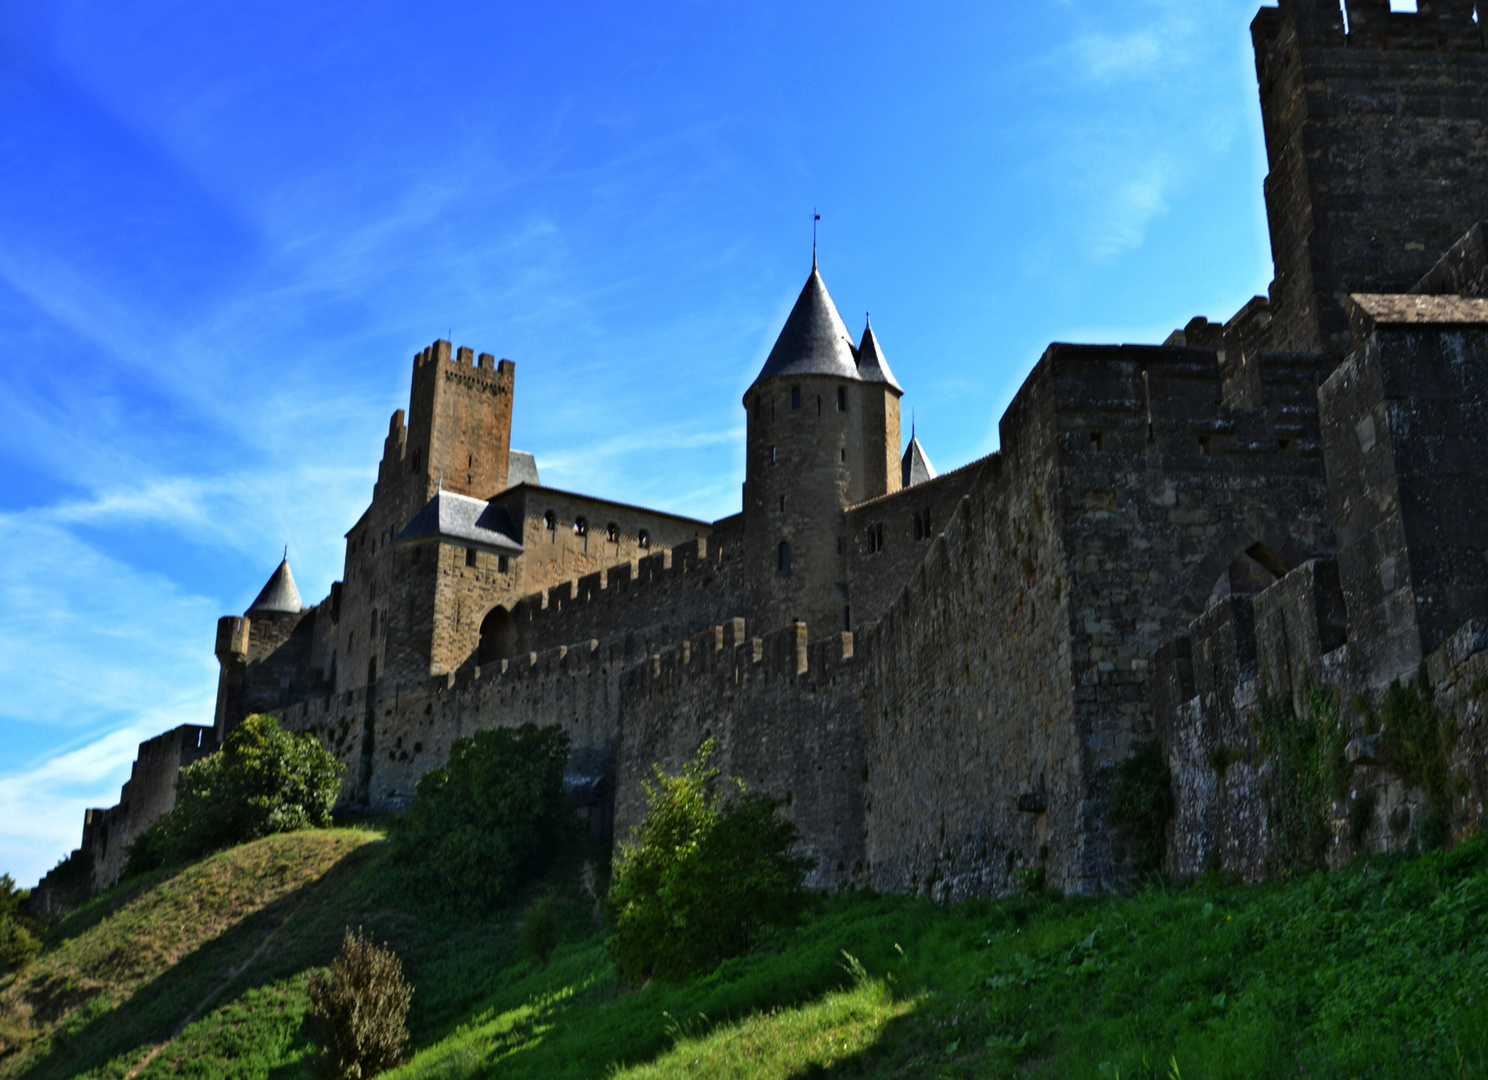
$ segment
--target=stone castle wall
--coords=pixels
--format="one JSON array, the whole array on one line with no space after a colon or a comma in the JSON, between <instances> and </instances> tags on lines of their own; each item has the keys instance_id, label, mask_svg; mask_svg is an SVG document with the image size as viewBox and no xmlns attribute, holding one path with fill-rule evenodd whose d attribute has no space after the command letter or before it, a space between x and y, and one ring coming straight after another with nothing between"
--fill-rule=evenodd
<instances>
[{"instance_id":1,"label":"stone castle wall","mask_svg":"<svg viewBox=\"0 0 1488 1080\"><path fill-rule=\"evenodd\" d=\"M719 740L718 765L787 802L824 889L857 882L948 897L1009 890L1024 870L1072 892L1120 886L1130 873L1108 809L1113 768L1147 738L1161 739L1176 781L1170 867L1184 875L1214 864L1253 877L1266 869L1268 760L1255 723L1260 700L1320 682L1366 704L1423 660L1463 730L1454 760L1466 783L1457 821L1474 827L1487 786L1479 699L1488 681L1488 519L1488 301L1436 293L1482 291L1488 252L1471 222L1488 211L1488 55L1469 0L1435 0L1416 14L1391 14L1383 0L1347 0L1348 34L1334 0L1284 0L1252 24L1270 171L1265 189L1278 279L1225 324L1195 318L1161 346L1051 345L1001 420L999 453L933 482L896 493L897 396L884 385L819 374L765 380L747 392L746 480L741 514L712 525L523 484L504 492L513 367L442 342L416 356L408 427L394 414L371 507L348 533L344 585L300 621L224 619L218 649L226 654L220 719L271 706L292 729L313 732L347 764L346 805L397 810L460 736L494 725L561 723L574 739L571 779L599 829L632 827L652 764L677 769L708 736ZM440 540L421 554L392 542L442 479L449 488L507 506L532 560L509 565ZM1359 842L1373 851L1405 845L1423 802L1382 770L1361 730L1351 733L1358 786L1377 808ZM88 819L102 851L168 805L185 744L142 759L119 807ZM498 660L480 645L483 618L510 604L511 638ZM1344 858L1345 807L1333 806L1334 858Z\"/></svg>"}]
</instances>

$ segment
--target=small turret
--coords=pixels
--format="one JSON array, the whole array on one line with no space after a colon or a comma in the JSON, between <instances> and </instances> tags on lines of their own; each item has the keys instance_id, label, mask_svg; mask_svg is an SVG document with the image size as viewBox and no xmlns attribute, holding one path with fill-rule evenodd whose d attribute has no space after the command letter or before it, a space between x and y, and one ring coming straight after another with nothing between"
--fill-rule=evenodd
<instances>
[{"instance_id":1,"label":"small turret","mask_svg":"<svg viewBox=\"0 0 1488 1080\"><path fill-rule=\"evenodd\" d=\"M902 395L902 389L894 378L872 330L870 313L858 351L857 363L859 376L864 382L885 384Z\"/></svg>"},{"instance_id":2,"label":"small turret","mask_svg":"<svg viewBox=\"0 0 1488 1080\"><path fill-rule=\"evenodd\" d=\"M901 462L901 487L906 488L936 478L937 473L924 451L916 436L912 425L911 439L903 455Z\"/></svg>"},{"instance_id":3,"label":"small turret","mask_svg":"<svg viewBox=\"0 0 1488 1080\"><path fill-rule=\"evenodd\" d=\"M288 562L286 553L284 558L257 597L247 610L245 615L270 614L298 614L305 610Z\"/></svg>"}]
</instances>

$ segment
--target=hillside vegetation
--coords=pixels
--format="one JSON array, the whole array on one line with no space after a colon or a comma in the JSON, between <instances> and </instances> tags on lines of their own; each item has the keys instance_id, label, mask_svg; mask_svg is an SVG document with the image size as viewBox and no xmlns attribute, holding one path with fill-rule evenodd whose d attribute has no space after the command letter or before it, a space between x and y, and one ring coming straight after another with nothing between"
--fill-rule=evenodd
<instances>
[{"instance_id":1,"label":"hillside vegetation","mask_svg":"<svg viewBox=\"0 0 1488 1080\"><path fill-rule=\"evenodd\" d=\"M345 927L361 927L399 952L413 990L410 1062L387 1076L401 1080L463 1080L467 1077L757 1077L854 1076L965 1077L1457 1077L1486 1075L1488 850L1481 840L1415 861L1378 861L1284 885L1154 888L1130 897L1061 898L1050 893L945 906L917 898L858 895L814 899L797 929L767 936L759 949L689 983L632 987L618 979L599 928L593 887L603 884L598 852L579 853L488 917L460 916L434 903L391 865L381 832L343 829L282 834L219 853L175 873L147 876L100 898L48 931L42 957L24 975L0 977L0 1080L88 1077L298 1078L304 1076L306 976L336 955ZM545 966L518 948L520 912L551 888L561 922L560 944Z\"/></svg>"}]
</instances>

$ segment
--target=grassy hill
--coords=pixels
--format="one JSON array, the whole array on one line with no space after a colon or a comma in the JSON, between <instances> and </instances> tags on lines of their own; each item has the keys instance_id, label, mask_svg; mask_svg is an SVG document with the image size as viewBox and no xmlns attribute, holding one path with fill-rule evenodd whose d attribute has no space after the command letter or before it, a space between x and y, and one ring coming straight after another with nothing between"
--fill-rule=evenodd
<instances>
[{"instance_id":1,"label":"grassy hill","mask_svg":"<svg viewBox=\"0 0 1488 1080\"><path fill-rule=\"evenodd\" d=\"M48 932L46 952L24 976L0 978L0 1080L90 1077L297 1078L303 1076L305 976L336 953L344 927L360 925L398 950L413 985L412 1057L393 1080L463 1080L476 1077L795 1077L840 1075L934 1077L1364 1077L1483 1076L1488 1055L1488 848L1481 840L1419 861L1374 861L1334 875L1263 887L1205 885L1094 899L1029 896L945 906L914 898L853 895L817 900L803 926L772 938L762 950L681 987L622 987L606 955L592 891L595 869L579 855L547 884L559 895L565 938L547 968L522 957L516 945L521 903L483 918L457 917L390 872L380 832L342 829L274 836L120 888L70 916Z\"/></svg>"}]
</instances>

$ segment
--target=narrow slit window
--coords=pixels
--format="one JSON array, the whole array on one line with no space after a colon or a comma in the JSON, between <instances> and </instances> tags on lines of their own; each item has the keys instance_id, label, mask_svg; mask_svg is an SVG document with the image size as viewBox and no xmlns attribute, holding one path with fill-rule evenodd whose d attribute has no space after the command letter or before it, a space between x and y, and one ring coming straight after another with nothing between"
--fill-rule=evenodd
<instances>
[{"instance_id":1,"label":"narrow slit window","mask_svg":"<svg viewBox=\"0 0 1488 1080\"><path fill-rule=\"evenodd\" d=\"M779 572L785 573L790 571L791 567L791 553L790 544L786 541L781 541L778 546L777 551L777 568Z\"/></svg>"},{"instance_id":2,"label":"narrow slit window","mask_svg":"<svg viewBox=\"0 0 1488 1080\"><path fill-rule=\"evenodd\" d=\"M791 410L799 410L801 407L801 390L799 386L791 387Z\"/></svg>"},{"instance_id":3,"label":"narrow slit window","mask_svg":"<svg viewBox=\"0 0 1488 1080\"><path fill-rule=\"evenodd\" d=\"M840 412L846 412L847 406L845 388L838 387L837 392L837 410Z\"/></svg>"}]
</instances>

